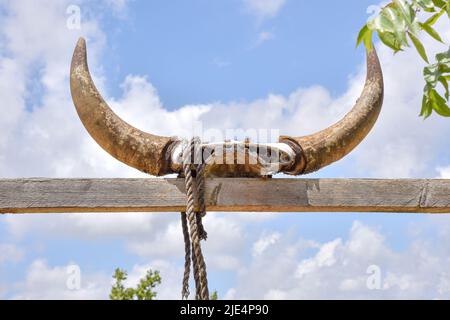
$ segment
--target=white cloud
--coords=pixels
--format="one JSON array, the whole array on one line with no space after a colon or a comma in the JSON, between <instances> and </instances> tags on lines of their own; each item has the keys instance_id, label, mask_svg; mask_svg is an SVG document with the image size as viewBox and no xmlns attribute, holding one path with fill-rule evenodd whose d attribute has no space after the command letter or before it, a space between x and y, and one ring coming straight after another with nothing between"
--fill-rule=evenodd
<instances>
[{"instance_id":1,"label":"white cloud","mask_svg":"<svg viewBox=\"0 0 450 320\"><path fill-rule=\"evenodd\" d=\"M223 300L235 300L236 292L237 291L233 288L232 288L228 290L224 296Z\"/></svg>"},{"instance_id":2,"label":"white cloud","mask_svg":"<svg viewBox=\"0 0 450 320\"><path fill-rule=\"evenodd\" d=\"M9 226L9 231L15 238L20 239L27 235L32 229L37 234L45 235L50 233L53 235L69 237L75 237L83 235L84 238L94 239L97 237L107 237L124 236L132 234L136 237L151 233L156 228L158 228L158 223L166 223L161 216L135 213L121 214L95 214L87 213L85 214L71 214L57 215L50 218L43 215L17 216L6 216L6 221ZM47 223L41 223L44 219Z\"/></svg>"},{"instance_id":3,"label":"white cloud","mask_svg":"<svg viewBox=\"0 0 450 320\"><path fill-rule=\"evenodd\" d=\"M32 175L53 176L59 171L63 174L75 166L75 161L70 161L71 156L67 149L77 150L81 154L78 143L67 144L68 139L74 141L83 141L83 135L78 134L80 127L71 120L75 115L68 90L68 76L67 69L72 51L78 37L82 34L89 38L93 44L90 52L95 63L99 43L103 42L103 36L96 24L84 19L81 31L66 29L66 8L69 2L39 1L7 1L3 4L8 15L2 18L2 35L5 40L5 49L0 56L0 65L5 72L0 72L0 94L7 99L8 116L0 121L8 121L0 146L0 153L3 157L0 167L0 174L4 177L19 175ZM43 95L35 96L30 92L34 85ZM40 161L49 165L41 166ZM19 144L21 148L14 147ZM55 158L61 160L55 162ZM29 159L41 159L36 161Z\"/></svg>"},{"instance_id":4,"label":"white cloud","mask_svg":"<svg viewBox=\"0 0 450 320\"><path fill-rule=\"evenodd\" d=\"M115 12L120 14L121 13L123 14L126 10L129 4L130 0L105 0L106 4L112 8Z\"/></svg>"},{"instance_id":5,"label":"white cloud","mask_svg":"<svg viewBox=\"0 0 450 320\"><path fill-rule=\"evenodd\" d=\"M34 260L28 270L24 281L16 284L13 291L17 292L12 299L35 299L39 300L58 299L68 299L72 300L85 299L107 299L111 284L111 278L101 273L91 274L87 274L81 271L81 288L72 290L68 284L69 276L71 275L69 265L65 266L57 266L53 267L49 266L45 260Z\"/></svg>"},{"instance_id":6,"label":"white cloud","mask_svg":"<svg viewBox=\"0 0 450 320\"><path fill-rule=\"evenodd\" d=\"M440 233L433 243L417 234L409 247L400 251L392 249L378 230L356 221L351 228L346 241L338 238L322 243L299 238L296 234L290 232L283 234L264 234L259 238L253 240L253 245L244 250L247 257L251 251L258 252L248 263L242 264L240 255L229 255L234 261L227 258L223 259L218 250L206 253L208 267L218 270L217 266L211 264L211 257L230 267L223 269L236 271L237 279L236 286L224 293L223 299L308 299L315 298L348 299L387 299L421 299L448 298L450 293L450 274L448 270L450 266L450 260L445 253L449 251L435 245L450 240L450 233ZM107 299L112 279L104 273L82 273L82 285L80 290L71 291L67 287L67 266L50 267L44 260L36 260L31 265L24 280L14 286L14 298L37 299L61 298L66 299ZM135 286L148 270L160 270L163 281L157 289L159 299L179 299L180 283L183 270L181 266L164 259L154 259L148 263L134 265L129 271L127 286ZM377 265L381 269L380 290L369 290L367 286L368 274L368 266Z\"/></svg>"},{"instance_id":7,"label":"white cloud","mask_svg":"<svg viewBox=\"0 0 450 320\"><path fill-rule=\"evenodd\" d=\"M248 267L239 271L238 286L229 291L225 297L239 299L254 298L277 299L346 299L350 298L355 299L398 299L413 298L420 299L449 298L449 274L450 259L433 248L433 244L427 244L416 238L408 249L398 252L389 247L379 232L359 222L355 222L346 241L338 238L320 245L311 257L305 256L306 248L309 252L313 247L292 245L292 238L284 236L277 242L271 250L254 259ZM367 268L377 264L381 270L381 283L380 290L369 290L366 284L369 276ZM437 240L437 242L447 240L448 236Z\"/></svg>"},{"instance_id":8,"label":"white cloud","mask_svg":"<svg viewBox=\"0 0 450 320\"><path fill-rule=\"evenodd\" d=\"M270 18L275 16L279 13L281 9L285 4L287 0L243 0L246 7L249 11L260 18Z\"/></svg>"},{"instance_id":9,"label":"white cloud","mask_svg":"<svg viewBox=\"0 0 450 320\"><path fill-rule=\"evenodd\" d=\"M325 267L332 267L336 262L335 251L338 246L342 245L341 239L337 239L329 243L324 244L320 249L316 256L313 258L304 260L299 264L295 273L296 277L300 279L313 272L318 268Z\"/></svg>"},{"instance_id":10,"label":"white cloud","mask_svg":"<svg viewBox=\"0 0 450 320\"><path fill-rule=\"evenodd\" d=\"M71 214L54 216L50 219L43 215L31 216L7 216L6 220L11 234L17 239L23 238L31 232L42 237L48 237L79 238L88 239L92 241L98 239L123 239L129 252L144 258L162 258L174 260L184 255L184 245L179 214L168 213L160 214L125 213L127 214ZM245 225L245 219L241 224L239 219L235 219L211 213L204 220L205 228L210 235L208 239L203 245L204 251L208 258L208 262L211 267L222 270L231 270L240 264L236 256L243 253L246 240L243 229Z\"/></svg>"},{"instance_id":11,"label":"white cloud","mask_svg":"<svg viewBox=\"0 0 450 320\"><path fill-rule=\"evenodd\" d=\"M257 256L263 254L266 249L273 245L277 243L281 237L281 234L277 233L273 233L269 235L261 238L256 242L254 243L253 248L253 256Z\"/></svg>"},{"instance_id":12,"label":"white cloud","mask_svg":"<svg viewBox=\"0 0 450 320\"><path fill-rule=\"evenodd\" d=\"M439 178L444 179L450 179L450 166L446 167L440 167L439 166L438 171L440 175Z\"/></svg>"},{"instance_id":13,"label":"white cloud","mask_svg":"<svg viewBox=\"0 0 450 320\"><path fill-rule=\"evenodd\" d=\"M74 283L69 277L73 275L73 267L77 264L69 264L61 266L50 266L46 260L38 259L32 262L27 271L24 280L16 283L8 288L3 288L5 292L1 292L13 294L9 298L16 299L26 299L49 300L53 299L72 300L107 300L113 283L112 275L101 272L85 272L81 267L80 272L80 288L71 289L69 285ZM136 287L140 279L144 277L148 270L158 270L163 280L161 284L155 290L157 293L157 299L177 299L181 298L181 291L180 286L183 270L169 262L162 260L155 260L146 264L135 264L128 272L128 278L124 283L126 287Z\"/></svg>"},{"instance_id":14,"label":"white cloud","mask_svg":"<svg viewBox=\"0 0 450 320\"><path fill-rule=\"evenodd\" d=\"M22 260L24 256L24 250L21 248L13 244L0 244L0 266L6 263L13 262L13 263L18 262Z\"/></svg>"}]
</instances>

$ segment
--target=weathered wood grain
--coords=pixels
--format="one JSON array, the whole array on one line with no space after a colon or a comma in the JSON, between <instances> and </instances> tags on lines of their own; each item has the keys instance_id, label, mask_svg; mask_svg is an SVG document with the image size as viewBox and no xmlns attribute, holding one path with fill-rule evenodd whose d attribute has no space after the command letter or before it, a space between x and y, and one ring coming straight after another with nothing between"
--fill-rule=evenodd
<instances>
[{"instance_id":1,"label":"weathered wood grain","mask_svg":"<svg viewBox=\"0 0 450 320\"><path fill-rule=\"evenodd\" d=\"M394 212L417 213L450 213L450 180L379 180L357 179L208 179L206 193L208 211L217 211L234 212L238 211L257 212ZM14 180L0 180L0 213L71 213L94 212L177 212L183 210L185 205L184 184L183 179L18 179Z\"/></svg>"}]
</instances>

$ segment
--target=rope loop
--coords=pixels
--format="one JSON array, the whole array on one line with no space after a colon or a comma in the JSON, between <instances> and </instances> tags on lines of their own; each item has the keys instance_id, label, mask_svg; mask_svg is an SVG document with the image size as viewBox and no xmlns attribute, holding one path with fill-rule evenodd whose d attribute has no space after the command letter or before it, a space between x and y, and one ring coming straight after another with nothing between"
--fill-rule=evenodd
<instances>
[{"instance_id":1,"label":"rope loop","mask_svg":"<svg viewBox=\"0 0 450 320\"><path fill-rule=\"evenodd\" d=\"M204 195L205 189L205 179L204 175L205 165L202 158L201 140L195 136L189 143L185 143L183 150L183 170L185 181L187 199L186 212L181 212L181 218L185 247L185 269L183 279L182 299L188 299L190 294L189 289L189 283L191 260L192 262L196 291L196 300L209 300L209 294L206 267L202 251L200 242L207 239L207 234L202 223L202 219L206 214L206 207ZM195 206L197 202L199 211L195 212Z\"/></svg>"}]
</instances>

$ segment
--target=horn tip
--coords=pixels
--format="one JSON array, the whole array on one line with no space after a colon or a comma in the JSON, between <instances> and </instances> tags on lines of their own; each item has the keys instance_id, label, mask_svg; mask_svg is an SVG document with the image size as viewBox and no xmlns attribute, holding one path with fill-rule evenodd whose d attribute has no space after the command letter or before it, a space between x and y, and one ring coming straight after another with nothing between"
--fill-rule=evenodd
<instances>
[{"instance_id":1,"label":"horn tip","mask_svg":"<svg viewBox=\"0 0 450 320\"><path fill-rule=\"evenodd\" d=\"M86 50L86 42L85 38L81 37L80 37L77 42L76 47L76 49Z\"/></svg>"},{"instance_id":2,"label":"horn tip","mask_svg":"<svg viewBox=\"0 0 450 320\"><path fill-rule=\"evenodd\" d=\"M72 65L71 69L73 70L73 68L79 65L86 65L87 68L87 57L86 40L82 37L81 36L77 42L73 55L72 60Z\"/></svg>"}]
</instances>

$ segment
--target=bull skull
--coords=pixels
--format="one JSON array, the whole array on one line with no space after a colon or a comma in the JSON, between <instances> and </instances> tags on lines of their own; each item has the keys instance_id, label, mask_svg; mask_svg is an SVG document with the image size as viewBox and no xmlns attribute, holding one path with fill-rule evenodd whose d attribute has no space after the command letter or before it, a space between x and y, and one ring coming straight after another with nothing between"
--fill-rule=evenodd
<instances>
[{"instance_id":1,"label":"bull skull","mask_svg":"<svg viewBox=\"0 0 450 320\"><path fill-rule=\"evenodd\" d=\"M382 106L383 98L383 79L381 67L375 49L367 53L367 78L362 94L351 111L341 120L328 128L309 136L297 137L281 136L278 143L270 144L253 144L248 141L242 142L226 142L219 144L202 144L201 149L209 155L204 160L207 164L209 175L233 177L256 176L281 172L292 175L299 175L313 172L341 159L353 150L367 135L376 122ZM117 116L106 103L96 88L89 73L85 40L81 37L76 46L72 60L70 82L73 101L81 121L94 140L108 153L120 161L143 172L157 176L181 172L182 141L178 138L159 136L144 132L130 125ZM223 158L223 154L217 152L218 147L222 150L231 150L232 161L216 161ZM244 164L235 160L245 158ZM277 160L273 161L273 154L277 154Z\"/></svg>"}]
</instances>

